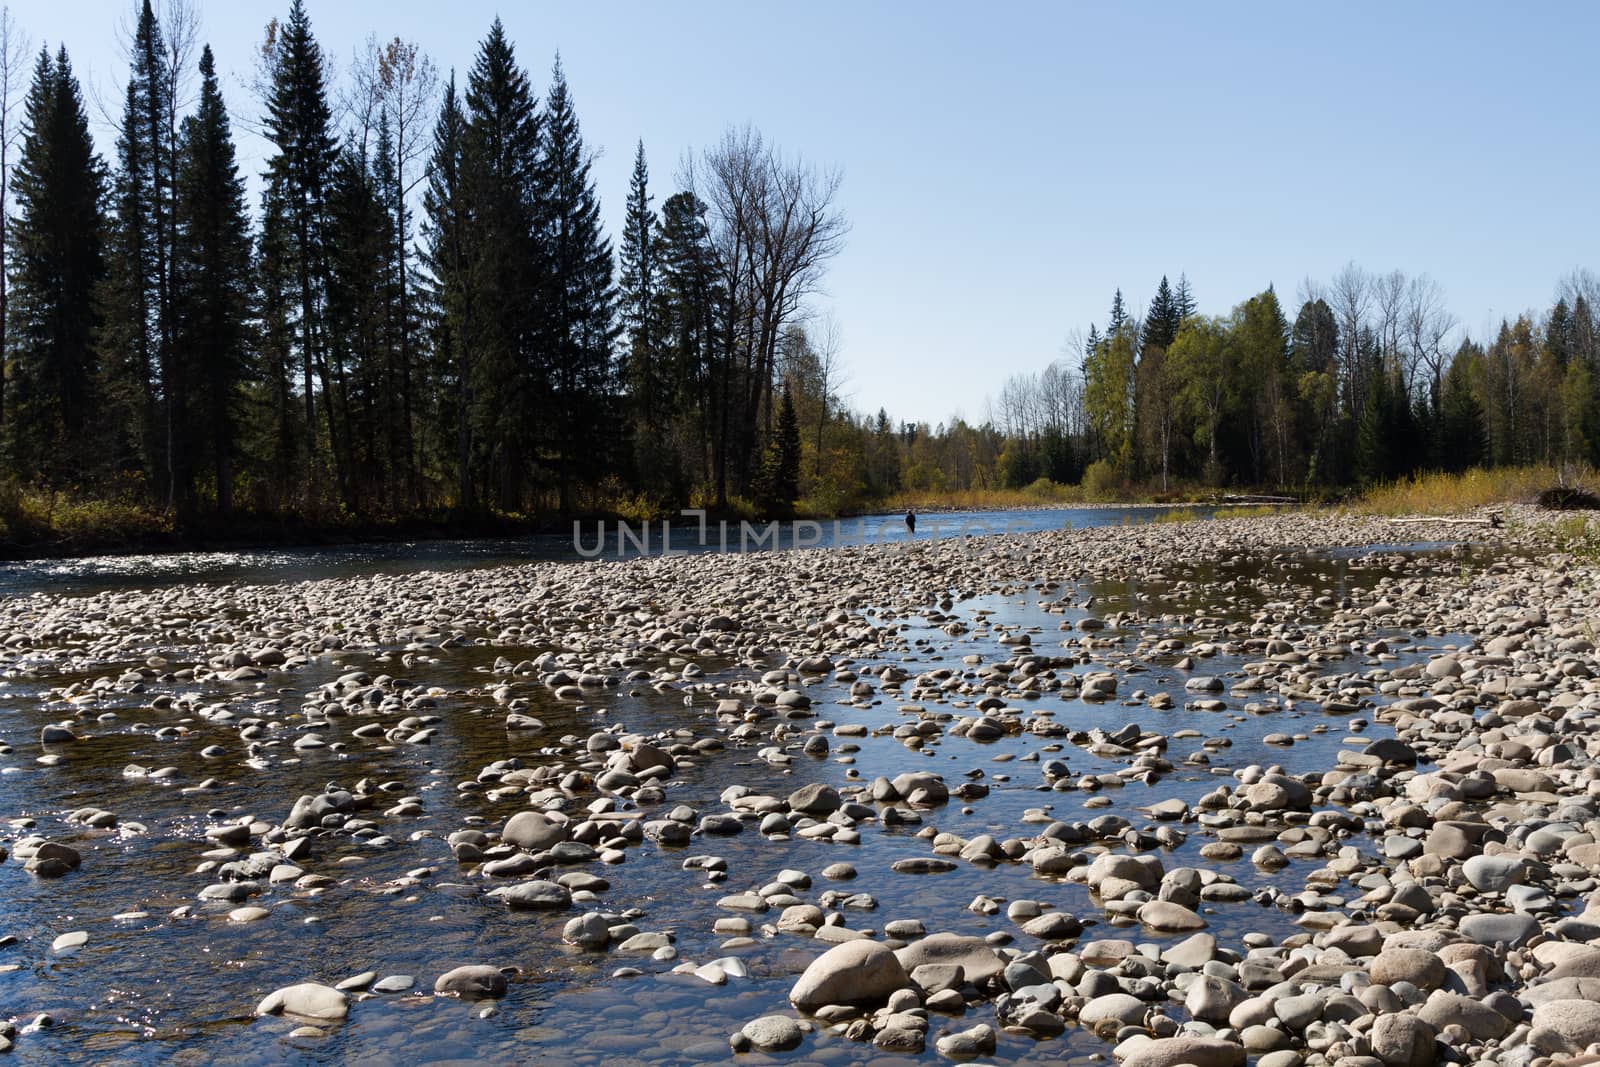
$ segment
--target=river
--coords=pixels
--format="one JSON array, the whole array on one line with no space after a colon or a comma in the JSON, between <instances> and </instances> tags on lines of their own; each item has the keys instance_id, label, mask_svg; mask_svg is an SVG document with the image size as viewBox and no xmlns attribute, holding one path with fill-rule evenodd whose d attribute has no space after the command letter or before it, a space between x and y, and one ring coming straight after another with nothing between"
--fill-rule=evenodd
<instances>
[{"instance_id":1,"label":"river","mask_svg":"<svg viewBox=\"0 0 1600 1067\"><path fill-rule=\"evenodd\" d=\"M1175 768L1156 788L1135 783L1095 793L1056 790L1041 782L1039 738L1023 733L979 743L948 737L915 748L892 735L906 719L894 693L852 702L847 683L811 686L822 721L860 724L832 753L778 764L736 745L687 761L668 792L668 805L720 809L730 782L782 796L810 780L849 785L859 765L867 777L937 767L951 781L982 778L989 796L969 804L952 802L911 823L865 827L860 845L796 839L776 847L753 831L670 849L647 843L597 875L598 906L643 930L671 931L676 961L583 950L561 942L562 925L584 907L550 914L509 911L480 893L481 879L456 862L444 838L464 825L495 829L515 807L474 785L481 768L513 755L528 766L564 761L565 742L624 719L632 731L693 736L718 730L707 701L637 684L608 690L579 705L534 694L534 709L548 727L533 740L510 734L484 695L485 671L536 648L422 646L410 673L438 690L430 744L365 743L332 721L319 730L337 743L295 749L239 742L250 721L289 716L297 699L353 670L398 670L403 646L321 656L264 686L247 682L206 682L199 690L229 716L174 715L151 692L195 692L181 681L103 690L79 719L93 739L71 747L64 760L39 763L39 730L68 706L50 691L190 654L175 644L137 642L94 662L0 657L0 815L10 820L8 843L31 831L74 844L85 864L66 879L38 880L13 859L0 866L0 1004L20 1025L49 1014L53 1024L15 1038L19 1061L273 1064L425 1062L686 1064L728 1060L727 1038L747 1020L785 1007L794 976L817 953L804 937L760 933L776 916L754 915L750 940L712 934L716 900L792 868L816 874L824 865L847 859L859 872L837 905L849 925L878 930L893 919L918 919L929 929L989 934L997 921L966 906L977 897L1039 900L1091 919L1099 911L1082 885L1037 878L1027 865L962 866L933 877L891 872L891 864L928 854L924 825L966 837L1022 833L1030 808L1090 819L1110 813L1143 825L1142 806L1173 796L1192 804L1218 784L1218 774L1253 763L1285 763L1297 770L1333 766L1349 713L1227 702L1229 711L1187 711L1178 657L1145 655L1123 691L1166 689L1180 696L1176 710L1035 694L1022 701L1058 714L1076 730L1115 730L1130 722L1171 736ZM1435 546L1381 552L1293 553L989 592L958 604L959 631L939 617L895 622L898 652L865 657L854 669L867 678L888 667L917 671L1008 656L1002 635L1129 612L1129 622L1100 633L1114 659L1158 637L1205 643L1292 592L1337 598L1372 589L1395 566L1451 574L1456 564ZM571 538L125 557L10 565L0 595L51 599L201 582L219 585L446 570L578 556ZM364 781L389 805L374 830L322 837L304 867L332 876L324 885L267 885L252 900L270 913L259 921L233 922L228 908L195 900L217 863L245 853L208 847L203 831L224 816L278 822L297 796ZM413 979L358 1003L342 1025L296 1031L292 1021L251 1017L266 992L308 979L332 984L362 971ZM919 517L917 538L1147 523L1160 509L1062 509ZM431 995L432 979L450 967L483 959L520 970L505 998L487 1007ZM1047 1041L1002 1032L994 1063L1075 1062L1108 1046L1070 1024L1065 1037ZM899 1057L825 1033L808 1036L802 1052L739 1062L874 1063L938 1062L931 1048L921 1057ZM1294 915L1248 903L1208 909L1218 940L1263 930L1294 933ZM1251 891L1285 880L1247 860L1221 865L1198 858L1202 835L1162 854L1167 867L1217 866ZM824 545L904 536L902 516L823 526ZM1384 630L1397 669L1462 636ZM750 974L716 985L668 972L676 962L739 957ZM1115 773L1126 762L1056 743L1075 774ZM1219 646L1205 673L1239 678L1254 654ZM66 819L73 810L93 805L117 813L116 828L89 830ZM728 881L709 880L687 857L714 853L727 861ZM934 1032L994 1018L980 1003L965 1018L936 1017ZM706 658L707 680L735 676L738 663ZM81 949L51 950L62 931L86 931ZM674 548L703 550L696 530L679 531ZM812 533L785 526L783 545Z\"/></svg>"},{"instance_id":2,"label":"river","mask_svg":"<svg viewBox=\"0 0 1600 1067\"><path fill-rule=\"evenodd\" d=\"M512 538L454 539L312 547L108 555L0 563L0 596L42 592L67 594L118 588L146 588L172 582L248 583L332 578L369 574L495 566L534 561L575 561L583 559L629 559L644 555L721 551L750 552L805 547L894 544L909 538L903 514L881 514L834 520L763 523L681 521L672 525L588 521L575 524L571 534L543 534ZM932 512L917 516L916 541L1145 523L1171 511L1159 506L1109 506L966 512ZM1199 506L1194 513L1208 516L1213 509Z\"/></svg>"}]
</instances>

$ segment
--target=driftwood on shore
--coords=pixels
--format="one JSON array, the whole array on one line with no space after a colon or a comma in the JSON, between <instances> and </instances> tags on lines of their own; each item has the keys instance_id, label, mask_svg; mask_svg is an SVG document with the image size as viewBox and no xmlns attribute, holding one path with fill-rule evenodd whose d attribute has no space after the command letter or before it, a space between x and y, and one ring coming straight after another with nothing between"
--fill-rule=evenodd
<instances>
[{"instance_id":1,"label":"driftwood on shore","mask_svg":"<svg viewBox=\"0 0 1600 1067\"><path fill-rule=\"evenodd\" d=\"M1300 502L1295 498L1288 496L1257 494L1227 494L1220 497L1220 502L1225 505L1266 504L1295 504Z\"/></svg>"},{"instance_id":2,"label":"driftwood on shore","mask_svg":"<svg viewBox=\"0 0 1600 1067\"><path fill-rule=\"evenodd\" d=\"M1388 520L1391 524L1405 525L1429 525L1474 526L1497 528L1502 525L1503 519L1499 512L1493 512L1484 517L1469 518L1418 517L1392 518Z\"/></svg>"}]
</instances>

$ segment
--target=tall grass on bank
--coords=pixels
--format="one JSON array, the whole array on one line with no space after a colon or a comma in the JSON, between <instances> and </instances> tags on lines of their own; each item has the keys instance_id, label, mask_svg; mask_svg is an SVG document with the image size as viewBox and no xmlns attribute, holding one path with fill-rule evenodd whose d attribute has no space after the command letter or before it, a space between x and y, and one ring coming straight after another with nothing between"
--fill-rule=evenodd
<instances>
[{"instance_id":1,"label":"tall grass on bank","mask_svg":"<svg viewBox=\"0 0 1600 1067\"><path fill-rule=\"evenodd\" d=\"M1418 514L1457 514L1488 505L1518 502L1532 502L1542 490L1558 485L1593 484L1595 473L1586 467L1561 469L1548 465L1486 469L1476 468L1459 474L1423 473L1371 488L1349 507L1356 514L1387 516Z\"/></svg>"},{"instance_id":2,"label":"tall grass on bank","mask_svg":"<svg viewBox=\"0 0 1600 1067\"><path fill-rule=\"evenodd\" d=\"M170 514L124 500L77 497L55 491L30 488L11 483L0 483L0 544L76 543L107 544L142 541L171 534L174 526Z\"/></svg>"},{"instance_id":3,"label":"tall grass on bank","mask_svg":"<svg viewBox=\"0 0 1600 1067\"><path fill-rule=\"evenodd\" d=\"M1583 514L1572 514L1555 521L1548 529L1549 542L1558 550L1570 553L1591 564L1600 563L1600 520Z\"/></svg>"}]
</instances>

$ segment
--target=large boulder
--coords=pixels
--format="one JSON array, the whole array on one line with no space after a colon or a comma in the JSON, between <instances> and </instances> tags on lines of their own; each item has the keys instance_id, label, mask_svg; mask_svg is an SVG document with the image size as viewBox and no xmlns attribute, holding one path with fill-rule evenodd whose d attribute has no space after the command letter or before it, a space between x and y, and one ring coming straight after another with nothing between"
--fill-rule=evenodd
<instances>
[{"instance_id":1,"label":"large boulder","mask_svg":"<svg viewBox=\"0 0 1600 1067\"><path fill-rule=\"evenodd\" d=\"M853 940L835 946L813 961L801 975L790 992L790 1001L801 1010L813 1011L827 1005L839 1004L874 1008L884 1003L892 993L909 985L910 979L906 969L893 951L880 943L868 940Z\"/></svg>"},{"instance_id":2,"label":"large boulder","mask_svg":"<svg viewBox=\"0 0 1600 1067\"><path fill-rule=\"evenodd\" d=\"M1573 978L1600 978L1600 949L1586 947L1574 952L1557 963L1546 975L1546 979Z\"/></svg>"}]
</instances>

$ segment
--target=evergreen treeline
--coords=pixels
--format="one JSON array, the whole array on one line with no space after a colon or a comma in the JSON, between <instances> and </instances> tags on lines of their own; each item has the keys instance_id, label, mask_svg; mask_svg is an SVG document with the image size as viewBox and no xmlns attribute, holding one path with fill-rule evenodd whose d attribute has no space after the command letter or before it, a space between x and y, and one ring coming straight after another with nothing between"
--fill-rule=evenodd
<instances>
[{"instance_id":1,"label":"evergreen treeline","mask_svg":"<svg viewBox=\"0 0 1600 1067\"><path fill-rule=\"evenodd\" d=\"M619 258L604 230L573 94L558 58L541 97L497 19L462 82L439 79L416 45L377 42L340 89L301 0L268 28L261 56L261 128L270 147L259 204L250 204L212 54L171 38L144 0L129 43L131 62L112 166L97 157L81 90L65 49L40 53L26 101L6 245L10 297L0 385L0 454L12 483L132 497L189 521L234 512L387 518L445 509L505 513L757 499L774 513L791 509L800 492L800 422L784 384L788 340L847 228L834 203L838 179L784 156L750 129L733 131L687 166L683 185L657 208L641 143ZM180 115L180 86L199 80L193 110Z\"/></svg>"},{"instance_id":2,"label":"evergreen treeline","mask_svg":"<svg viewBox=\"0 0 1600 1067\"><path fill-rule=\"evenodd\" d=\"M1564 282L1551 309L1502 323L1494 339L1462 340L1434 282L1349 268L1285 306L1271 286L1219 318L1200 314L1187 279L1162 279L1142 313L1116 293L1108 318L1053 366L1007 381L983 424L912 425L845 409L837 330L808 306L848 227L835 203L839 178L784 155L751 129L735 129L687 162L671 195L659 198L640 142L617 247L605 233L573 94L558 58L540 96L497 19L463 78L440 78L415 44L371 41L353 73L338 85L301 0L268 27L260 58L259 125L270 148L255 203L239 170L231 118L209 47L195 51L191 26L165 27L143 0L128 45L130 65L111 165L96 154L82 93L65 48L38 52L17 132L0 127L0 171L11 202L0 221L0 483L127 499L197 524L235 514L392 518L447 511L499 514L736 505L771 514L852 509L893 494L1025 487L1040 479L1095 487L1229 485L1322 491L1434 468L1600 460L1599 281L1581 271Z\"/></svg>"},{"instance_id":3,"label":"evergreen treeline","mask_svg":"<svg viewBox=\"0 0 1600 1067\"><path fill-rule=\"evenodd\" d=\"M1272 286L1219 317L1197 315L1186 278L1174 288L1164 276L1143 316L1131 313L1117 291L1103 333L1092 324L1076 368L1060 362L1039 375L1013 378L1001 393L992 446L995 484L1020 487L1039 477L1105 486L1138 482L1166 489L1174 482L1319 491L1391 479L1424 470L1459 471L1475 466L1542 463L1600 465L1600 349L1595 338L1600 279L1582 270L1565 280L1551 309L1503 323L1488 345L1467 337L1451 343L1457 328L1434 281L1397 272L1375 276L1352 264L1325 286L1308 282L1291 320Z\"/></svg>"}]
</instances>

